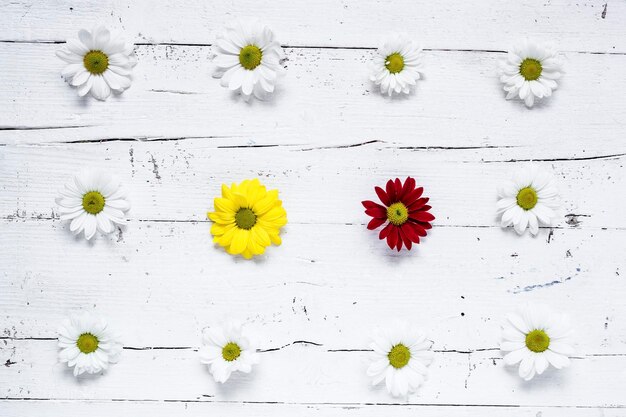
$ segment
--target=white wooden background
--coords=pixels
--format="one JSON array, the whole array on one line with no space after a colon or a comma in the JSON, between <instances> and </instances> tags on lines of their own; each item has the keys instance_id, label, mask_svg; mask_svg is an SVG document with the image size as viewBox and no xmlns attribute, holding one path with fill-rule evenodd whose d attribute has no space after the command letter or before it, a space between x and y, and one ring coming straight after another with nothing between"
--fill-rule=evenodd
<instances>
[{"instance_id":1,"label":"white wooden background","mask_svg":"<svg viewBox=\"0 0 626 417\"><path fill-rule=\"evenodd\" d=\"M1 0L0 5L0 272L0 416L118 415L141 416L392 416L626 416L626 218L624 214L626 183L626 2L619 0L438 0L195 1L47 0ZM272 102L244 104L210 77L210 45L227 18L257 15L272 25L286 49L288 74ZM249 262L231 257L212 245L206 215L221 184L257 176L280 192L289 216L281 247L271 247L265 257ZM577 353L569 370L549 372L527 384L503 365L498 347L501 319L506 312L530 300L570 313L577 327ZM137 43L138 62L130 90L103 103L77 97L58 75L63 65L53 53L65 39L98 21L125 32ZM78 167L87 165L115 171L131 191L133 206L127 228L90 243L72 237L55 210L54 194ZM393 399L365 377L370 330L402 316L427 329L437 354L427 384L407 401ZM394 176L414 175L430 197L437 220L427 239L411 253L394 254L368 230L360 200L374 197L373 187ZM494 210L497 182L529 159L536 161L559 177L565 208L557 224L534 238L499 229ZM554 42L566 55L567 73L551 100L528 111L521 102L506 102L494 71L504 51L523 35ZM68 311L94 307L125 335L122 361L101 377L76 379L56 361L56 328ZM217 385L196 357L202 327L229 317L241 318L262 337L261 363L250 376L236 376L224 386ZM405 30L426 47L426 76L410 99L390 100L380 96L367 80L368 64L380 38L394 30Z\"/></svg>"}]
</instances>

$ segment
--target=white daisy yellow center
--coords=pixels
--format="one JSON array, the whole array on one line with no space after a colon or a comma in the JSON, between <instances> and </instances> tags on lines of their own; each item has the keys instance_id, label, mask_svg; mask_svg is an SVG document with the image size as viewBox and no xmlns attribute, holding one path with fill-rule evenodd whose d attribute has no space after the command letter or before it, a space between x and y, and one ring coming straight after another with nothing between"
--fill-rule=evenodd
<instances>
[{"instance_id":1,"label":"white daisy yellow center","mask_svg":"<svg viewBox=\"0 0 626 417\"><path fill-rule=\"evenodd\" d=\"M550 344L550 338L544 330L535 329L537 330L533 330L527 334L525 339L525 343L528 349L534 352L539 353L547 350Z\"/></svg>"},{"instance_id":2,"label":"white daisy yellow center","mask_svg":"<svg viewBox=\"0 0 626 417\"><path fill-rule=\"evenodd\" d=\"M392 53L386 57L385 62L385 66L389 72L393 74L398 73L402 71L404 67L404 60L403 56L399 53Z\"/></svg>"},{"instance_id":3,"label":"white daisy yellow center","mask_svg":"<svg viewBox=\"0 0 626 417\"><path fill-rule=\"evenodd\" d=\"M236 343L230 342L229 343L225 345L222 349L222 355L223 359L229 362L236 360L240 355L241 353L241 348Z\"/></svg>"},{"instance_id":4,"label":"white daisy yellow center","mask_svg":"<svg viewBox=\"0 0 626 417\"><path fill-rule=\"evenodd\" d=\"M253 70L260 65L262 58L262 52L260 48L255 45L248 45L240 50L239 57L240 64L247 70Z\"/></svg>"},{"instance_id":5,"label":"white daisy yellow center","mask_svg":"<svg viewBox=\"0 0 626 417\"><path fill-rule=\"evenodd\" d=\"M99 342L97 337L90 333L82 333L79 337L76 343L77 347L82 353L87 354L91 353L97 350Z\"/></svg>"},{"instance_id":6,"label":"white daisy yellow center","mask_svg":"<svg viewBox=\"0 0 626 417\"><path fill-rule=\"evenodd\" d=\"M95 215L101 212L105 205L105 198L100 192L96 191L90 191L83 196L82 205L85 211L91 214Z\"/></svg>"},{"instance_id":7,"label":"white daisy yellow center","mask_svg":"<svg viewBox=\"0 0 626 417\"><path fill-rule=\"evenodd\" d=\"M537 192L531 187L525 187L518 192L517 197L517 204L525 210L531 210L537 204L538 198Z\"/></svg>"},{"instance_id":8,"label":"white daisy yellow center","mask_svg":"<svg viewBox=\"0 0 626 417\"><path fill-rule=\"evenodd\" d=\"M247 208L240 208L235 215L235 222L237 226L241 229L250 230L256 223L257 217L251 209Z\"/></svg>"},{"instance_id":9,"label":"white daisy yellow center","mask_svg":"<svg viewBox=\"0 0 626 417\"><path fill-rule=\"evenodd\" d=\"M402 202L398 202L391 205L387 208L387 218L389 222L397 226L404 224L408 219L408 209Z\"/></svg>"},{"instance_id":10,"label":"white daisy yellow center","mask_svg":"<svg viewBox=\"0 0 626 417\"><path fill-rule=\"evenodd\" d=\"M520 74L528 81L537 80L540 76L542 72L542 66L539 60L532 58L526 58L521 62L519 70Z\"/></svg>"},{"instance_id":11,"label":"white daisy yellow center","mask_svg":"<svg viewBox=\"0 0 626 417\"><path fill-rule=\"evenodd\" d=\"M411 355L409 348L402 344L394 345L388 354L389 363L395 368L398 369L402 368L408 364L410 359Z\"/></svg>"},{"instance_id":12,"label":"white daisy yellow center","mask_svg":"<svg viewBox=\"0 0 626 417\"><path fill-rule=\"evenodd\" d=\"M109 60L106 54L99 50L91 50L85 55L83 59L84 66L91 74L98 75L104 73L107 69L109 64Z\"/></svg>"}]
</instances>

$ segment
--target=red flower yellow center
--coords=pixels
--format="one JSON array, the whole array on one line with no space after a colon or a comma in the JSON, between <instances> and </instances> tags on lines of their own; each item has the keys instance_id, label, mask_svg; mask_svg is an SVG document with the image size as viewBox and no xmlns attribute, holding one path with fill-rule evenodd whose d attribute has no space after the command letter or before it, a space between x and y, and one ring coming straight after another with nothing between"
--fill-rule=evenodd
<instances>
[{"instance_id":1,"label":"red flower yellow center","mask_svg":"<svg viewBox=\"0 0 626 417\"><path fill-rule=\"evenodd\" d=\"M408 209L402 202L398 202L391 205L387 208L387 218L389 222L397 226L404 224L408 219Z\"/></svg>"}]
</instances>

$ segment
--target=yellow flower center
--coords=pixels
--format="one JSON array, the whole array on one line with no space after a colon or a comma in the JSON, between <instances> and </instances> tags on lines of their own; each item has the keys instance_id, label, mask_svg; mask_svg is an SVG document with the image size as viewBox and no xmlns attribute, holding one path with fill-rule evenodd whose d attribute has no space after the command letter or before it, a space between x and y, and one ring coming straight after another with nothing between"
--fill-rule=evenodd
<instances>
[{"instance_id":1,"label":"yellow flower center","mask_svg":"<svg viewBox=\"0 0 626 417\"><path fill-rule=\"evenodd\" d=\"M517 195L517 204L525 210L529 210L533 208L537 203L538 199L538 195L534 189L530 187L527 187L520 190Z\"/></svg>"},{"instance_id":2,"label":"yellow flower center","mask_svg":"<svg viewBox=\"0 0 626 417\"><path fill-rule=\"evenodd\" d=\"M85 211L91 214L95 215L101 212L105 205L105 198L100 192L96 191L91 191L86 193L83 197L82 205Z\"/></svg>"},{"instance_id":3,"label":"yellow flower center","mask_svg":"<svg viewBox=\"0 0 626 417\"><path fill-rule=\"evenodd\" d=\"M99 342L96 336L90 333L82 333L79 337L76 343L79 350L83 353L88 354L93 352L97 350Z\"/></svg>"},{"instance_id":4,"label":"yellow flower center","mask_svg":"<svg viewBox=\"0 0 626 417\"><path fill-rule=\"evenodd\" d=\"M393 74L398 73L402 71L404 67L404 60L403 56L398 53L393 53L386 57L385 63L385 67L387 68L389 72Z\"/></svg>"},{"instance_id":5,"label":"yellow flower center","mask_svg":"<svg viewBox=\"0 0 626 417\"><path fill-rule=\"evenodd\" d=\"M257 217L251 209L247 208L240 208L235 216L235 221L237 226L242 229L248 230L252 228L256 223Z\"/></svg>"},{"instance_id":6,"label":"yellow flower center","mask_svg":"<svg viewBox=\"0 0 626 417\"><path fill-rule=\"evenodd\" d=\"M535 80L539 78L542 72L542 68L541 64L538 60L531 58L526 58L521 62L519 71L522 76L528 81Z\"/></svg>"},{"instance_id":7,"label":"yellow flower center","mask_svg":"<svg viewBox=\"0 0 626 417\"><path fill-rule=\"evenodd\" d=\"M101 74L107 70L109 63L108 56L101 51L97 50L91 50L85 55L83 60L84 66L89 72L96 75Z\"/></svg>"},{"instance_id":8,"label":"yellow flower center","mask_svg":"<svg viewBox=\"0 0 626 417\"><path fill-rule=\"evenodd\" d=\"M388 354L388 358L390 363L394 368L398 369L402 368L408 364L411 356L410 350L405 345L401 344L396 344L398 345L393 346L391 350Z\"/></svg>"},{"instance_id":9,"label":"yellow flower center","mask_svg":"<svg viewBox=\"0 0 626 417\"><path fill-rule=\"evenodd\" d=\"M240 63L244 68L248 70L252 70L259 66L261 62L262 58L262 52L260 48L254 45L248 45L240 50L239 59Z\"/></svg>"},{"instance_id":10,"label":"yellow flower center","mask_svg":"<svg viewBox=\"0 0 626 417\"><path fill-rule=\"evenodd\" d=\"M548 335L542 330L533 330L527 334L525 339L525 343L528 349L534 352L539 353L547 350L550 344L550 339Z\"/></svg>"},{"instance_id":11,"label":"yellow flower center","mask_svg":"<svg viewBox=\"0 0 626 417\"><path fill-rule=\"evenodd\" d=\"M387 218L393 225L399 226L405 223L408 219L408 209L402 202L398 202L391 205L387 208Z\"/></svg>"},{"instance_id":12,"label":"yellow flower center","mask_svg":"<svg viewBox=\"0 0 626 417\"><path fill-rule=\"evenodd\" d=\"M233 361L239 357L241 353L241 349L240 348L236 343L230 342L223 347L222 352L223 359L229 362Z\"/></svg>"}]
</instances>

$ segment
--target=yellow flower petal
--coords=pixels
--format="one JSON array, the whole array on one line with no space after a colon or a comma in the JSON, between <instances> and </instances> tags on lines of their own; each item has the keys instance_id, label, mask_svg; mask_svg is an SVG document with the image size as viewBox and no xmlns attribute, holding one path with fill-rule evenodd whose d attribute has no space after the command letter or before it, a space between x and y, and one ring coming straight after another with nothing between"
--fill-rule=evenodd
<instances>
[{"instance_id":1,"label":"yellow flower petal","mask_svg":"<svg viewBox=\"0 0 626 417\"><path fill-rule=\"evenodd\" d=\"M233 182L230 187L224 183L221 188L221 197L214 199L215 211L206 214L214 223L211 227L211 233L214 237L214 242L224 247L229 254L240 255L247 259L264 253L266 248L273 243L277 245L281 245L280 230L287 222L286 212L279 199L277 190L269 190L257 179L245 180L238 184ZM256 224L250 229L241 229L237 224L236 215L241 208L250 208L256 217Z\"/></svg>"},{"instance_id":2,"label":"yellow flower petal","mask_svg":"<svg viewBox=\"0 0 626 417\"><path fill-rule=\"evenodd\" d=\"M281 245L282 241L281 237L277 234L269 234L269 236L271 240L274 245L279 246Z\"/></svg>"},{"instance_id":3,"label":"yellow flower petal","mask_svg":"<svg viewBox=\"0 0 626 417\"><path fill-rule=\"evenodd\" d=\"M229 247L233 239L235 232L240 229L235 228L237 227L233 227L227 230L226 230L224 234L220 236L215 236L214 241L215 242L224 247Z\"/></svg>"},{"instance_id":4,"label":"yellow flower petal","mask_svg":"<svg viewBox=\"0 0 626 417\"><path fill-rule=\"evenodd\" d=\"M215 236L220 236L224 234L229 230L234 228L236 226L233 224L224 225L222 224L214 223L211 228L211 234Z\"/></svg>"},{"instance_id":5,"label":"yellow flower petal","mask_svg":"<svg viewBox=\"0 0 626 417\"><path fill-rule=\"evenodd\" d=\"M277 202L280 203L278 199L278 190L271 190L266 193L264 197L260 199L253 204L253 209L258 216L262 216L263 215L275 206L276 206Z\"/></svg>"},{"instance_id":6,"label":"yellow flower petal","mask_svg":"<svg viewBox=\"0 0 626 417\"><path fill-rule=\"evenodd\" d=\"M248 245L248 241L250 237L250 231L242 229L236 228L232 241L230 245L230 253L235 254L240 254L245 250Z\"/></svg>"},{"instance_id":7,"label":"yellow flower petal","mask_svg":"<svg viewBox=\"0 0 626 417\"><path fill-rule=\"evenodd\" d=\"M245 251L240 254L246 259L251 259L253 256L254 255L251 250L247 249Z\"/></svg>"},{"instance_id":8,"label":"yellow flower petal","mask_svg":"<svg viewBox=\"0 0 626 417\"><path fill-rule=\"evenodd\" d=\"M249 243L248 244L248 250L250 250L252 254L256 255L260 255L264 253L265 251L265 247L253 239L250 239Z\"/></svg>"},{"instance_id":9,"label":"yellow flower petal","mask_svg":"<svg viewBox=\"0 0 626 417\"><path fill-rule=\"evenodd\" d=\"M208 213L208 215L209 219L217 223L224 224L229 224L234 223L235 219L235 217L234 213L228 213L230 214L214 212L212 213Z\"/></svg>"},{"instance_id":10,"label":"yellow flower petal","mask_svg":"<svg viewBox=\"0 0 626 417\"><path fill-rule=\"evenodd\" d=\"M271 222L281 222L286 219L286 212L282 206L276 206L271 209L261 217L264 221Z\"/></svg>"},{"instance_id":11,"label":"yellow flower petal","mask_svg":"<svg viewBox=\"0 0 626 417\"><path fill-rule=\"evenodd\" d=\"M214 201L214 205L217 212L236 213L236 212L240 207L237 206L234 201L228 199L222 198L215 198Z\"/></svg>"},{"instance_id":12,"label":"yellow flower petal","mask_svg":"<svg viewBox=\"0 0 626 417\"><path fill-rule=\"evenodd\" d=\"M232 200L232 192L230 188L225 184L222 184L221 190L222 192L222 196L223 198L228 200Z\"/></svg>"},{"instance_id":13,"label":"yellow flower petal","mask_svg":"<svg viewBox=\"0 0 626 417\"><path fill-rule=\"evenodd\" d=\"M269 236L263 227L257 226L256 226L251 229L252 235L252 240L257 243L263 246L269 246L271 243Z\"/></svg>"}]
</instances>

